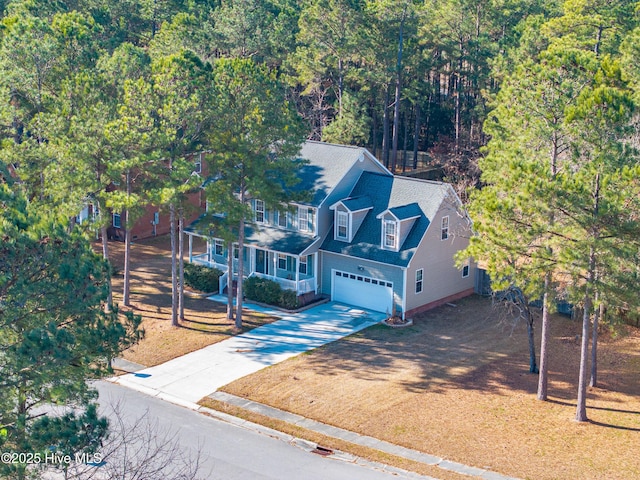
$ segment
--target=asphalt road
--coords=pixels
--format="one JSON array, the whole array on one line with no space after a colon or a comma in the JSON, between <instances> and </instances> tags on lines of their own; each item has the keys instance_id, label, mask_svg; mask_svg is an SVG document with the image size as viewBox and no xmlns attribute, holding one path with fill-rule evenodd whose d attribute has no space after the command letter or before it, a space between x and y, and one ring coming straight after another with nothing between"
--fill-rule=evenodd
<instances>
[{"instance_id":1,"label":"asphalt road","mask_svg":"<svg viewBox=\"0 0 640 480\"><path fill-rule=\"evenodd\" d=\"M331 457L323 457L299 447L254 431L227 423L141 393L107 382L99 382L95 385L100 394L100 403L106 415L111 417L112 423L131 425L138 419L146 416L147 421L137 427L152 431L154 436L171 438L167 443L176 454L192 463L198 460L200 465L197 479L242 480L379 480L428 478L409 473L405 474L385 472L373 466L365 466ZM116 419L110 405L118 405L120 413ZM131 432L133 427L125 427L125 431ZM173 474L177 479L179 474Z\"/></svg>"}]
</instances>

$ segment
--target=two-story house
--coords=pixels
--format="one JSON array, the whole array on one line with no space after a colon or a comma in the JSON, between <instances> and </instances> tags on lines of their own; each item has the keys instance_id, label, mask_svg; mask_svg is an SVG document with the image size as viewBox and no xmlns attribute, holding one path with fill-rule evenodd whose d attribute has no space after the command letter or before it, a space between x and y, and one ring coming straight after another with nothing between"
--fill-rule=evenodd
<instances>
[{"instance_id":1,"label":"two-story house","mask_svg":"<svg viewBox=\"0 0 640 480\"><path fill-rule=\"evenodd\" d=\"M384 312L408 315L472 293L474 284L471 264L457 268L452 256L468 244L470 223L453 188L445 183L419 180L392 175L367 149L309 141L303 145L299 156L309 161L300 171L301 182L297 187L309 191L311 200L303 204L294 204L282 209L269 209L261 199L252 199L253 217L245 232L244 276L258 276L273 279L288 289L295 290L302 299L309 300L318 296L327 296L336 301ZM190 237L190 261L216 267L226 273L221 282L222 289L228 280L227 253L221 238L217 238L214 230L201 233L196 222L186 231ZM204 236L207 240L207 252L196 255L192 252L192 236ZM235 248L233 254L236 258L239 253Z\"/></svg>"}]
</instances>

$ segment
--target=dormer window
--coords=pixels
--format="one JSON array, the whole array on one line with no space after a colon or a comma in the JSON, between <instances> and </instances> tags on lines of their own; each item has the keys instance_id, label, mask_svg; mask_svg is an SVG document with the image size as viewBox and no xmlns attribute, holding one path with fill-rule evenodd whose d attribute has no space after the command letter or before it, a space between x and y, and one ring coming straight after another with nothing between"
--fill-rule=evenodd
<instances>
[{"instance_id":1,"label":"dormer window","mask_svg":"<svg viewBox=\"0 0 640 480\"><path fill-rule=\"evenodd\" d=\"M278 214L278 226L286 228L287 226L287 212L285 211L279 211Z\"/></svg>"},{"instance_id":2,"label":"dormer window","mask_svg":"<svg viewBox=\"0 0 640 480\"><path fill-rule=\"evenodd\" d=\"M309 209L305 207L300 207L302 208L299 208L298 216L299 230L305 232L309 231Z\"/></svg>"},{"instance_id":3,"label":"dormer window","mask_svg":"<svg viewBox=\"0 0 640 480\"><path fill-rule=\"evenodd\" d=\"M337 223L336 238L346 240L348 237L348 213L343 211L337 211Z\"/></svg>"},{"instance_id":4,"label":"dormer window","mask_svg":"<svg viewBox=\"0 0 640 480\"><path fill-rule=\"evenodd\" d=\"M384 238L383 240L384 248L393 249L397 249L397 223L392 220L385 220L383 224L384 226Z\"/></svg>"},{"instance_id":5,"label":"dormer window","mask_svg":"<svg viewBox=\"0 0 640 480\"><path fill-rule=\"evenodd\" d=\"M415 223L421 216L422 212L417 204L404 205L392 207L380 213L376 218L381 219L381 248L388 250L399 251L411 232L412 228Z\"/></svg>"},{"instance_id":6,"label":"dormer window","mask_svg":"<svg viewBox=\"0 0 640 480\"><path fill-rule=\"evenodd\" d=\"M264 202L260 200L256 200L255 203L255 222L258 223L264 223L265 217L265 207Z\"/></svg>"},{"instance_id":7,"label":"dormer window","mask_svg":"<svg viewBox=\"0 0 640 480\"><path fill-rule=\"evenodd\" d=\"M367 196L360 196L356 197L350 197L339 201L329 208L335 211L334 220L334 239L347 242L352 242L369 211L373 208L371 199Z\"/></svg>"}]
</instances>

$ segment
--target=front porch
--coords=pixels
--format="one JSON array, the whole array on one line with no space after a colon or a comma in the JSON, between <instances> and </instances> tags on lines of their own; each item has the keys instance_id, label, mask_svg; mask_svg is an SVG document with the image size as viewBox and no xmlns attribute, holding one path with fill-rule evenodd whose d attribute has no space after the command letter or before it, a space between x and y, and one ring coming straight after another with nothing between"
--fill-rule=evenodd
<instances>
[{"instance_id":1,"label":"front porch","mask_svg":"<svg viewBox=\"0 0 640 480\"><path fill-rule=\"evenodd\" d=\"M306 255L294 255L249 245L243 248L243 278L254 276L275 281L284 289L292 290L301 295L311 292L317 293L317 284L316 277L318 257L317 253ZM193 248L193 235L189 234L189 262L221 270L224 274L220 279L220 293L226 288L229 282L228 263L228 250L222 240L213 238L207 238L206 252L194 253ZM238 272L238 246L233 244L233 278L237 278Z\"/></svg>"}]
</instances>

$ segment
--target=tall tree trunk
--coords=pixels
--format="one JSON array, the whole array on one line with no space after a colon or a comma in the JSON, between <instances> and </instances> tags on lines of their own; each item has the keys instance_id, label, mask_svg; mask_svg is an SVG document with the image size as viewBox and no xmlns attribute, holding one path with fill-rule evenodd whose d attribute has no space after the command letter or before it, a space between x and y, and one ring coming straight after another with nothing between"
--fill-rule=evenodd
<instances>
[{"instance_id":1,"label":"tall tree trunk","mask_svg":"<svg viewBox=\"0 0 640 480\"><path fill-rule=\"evenodd\" d=\"M340 118L343 114L343 87L344 89L343 82L344 84L343 61L341 57L338 60L338 102L339 108L338 115Z\"/></svg>"},{"instance_id":2,"label":"tall tree trunk","mask_svg":"<svg viewBox=\"0 0 640 480\"><path fill-rule=\"evenodd\" d=\"M124 265L123 294L123 304L126 306L130 306L130 261L131 239L130 209L125 209L125 248ZM130 171L127 171L126 176L126 181L127 197L131 196L131 176Z\"/></svg>"},{"instance_id":3,"label":"tall tree trunk","mask_svg":"<svg viewBox=\"0 0 640 480\"><path fill-rule=\"evenodd\" d=\"M587 393L589 353L589 331L592 302L592 293L595 289L596 273L596 255L594 245L590 246L585 294L582 333L579 382L576 415L576 420L580 422L588 421L586 410L586 397ZM596 173L593 195L594 203L592 213L592 219L597 220L599 216L600 184L600 174ZM598 240L599 234L596 227L590 233L592 241Z\"/></svg>"},{"instance_id":4,"label":"tall tree trunk","mask_svg":"<svg viewBox=\"0 0 640 480\"><path fill-rule=\"evenodd\" d=\"M415 120L414 129L413 152L413 170L417 169L418 163L419 138L420 132L420 123L421 111L420 104L416 102L415 107Z\"/></svg>"},{"instance_id":5,"label":"tall tree trunk","mask_svg":"<svg viewBox=\"0 0 640 480\"><path fill-rule=\"evenodd\" d=\"M461 82L461 75L459 71L455 75L455 147L456 153L460 153L460 145L461 123ZM461 65L459 65L459 69L461 69Z\"/></svg>"},{"instance_id":6,"label":"tall tree trunk","mask_svg":"<svg viewBox=\"0 0 640 480\"><path fill-rule=\"evenodd\" d=\"M378 156L378 117L375 106L375 90L372 94L373 103L371 106L372 128L372 145L373 149L372 151L373 155L377 158L382 158Z\"/></svg>"},{"instance_id":7,"label":"tall tree trunk","mask_svg":"<svg viewBox=\"0 0 640 480\"><path fill-rule=\"evenodd\" d=\"M235 326L239 331L242 327L243 288L243 277L244 261L243 257L244 241L244 233L245 219L243 214L239 222L238 245L238 277L237 284L236 311ZM246 189L245 180L244 165L241 172L242 178L240 184L240 201L243 205L245 202Z\"/></svg>"},{"instance_id":8,"label":"tall tree trunk","mask_svg":"<svg viewBox=\"0 0 640 480\"><path fill-rule=\"evenodd\" d=\"M600 315L602 312L602 305L599 305L598 309L593 312L593 325L591 329L591 374L589 377L589 386L594 387L598 385L598 324L600 320ZM595 293L595 304L598 305L598 292Z\"/></svg>"},{"instance_id":9,"label":"tall tree trunk","mask_svg":"<svg viewBox=\"0 0 640 480\"><path fill-rule=\"evenodd\" d=\"M598 57L599 55L599 50L601 42L602 37L603 27L601 24L598 28L597 33L596 41L594 47L594 52Z\"/></svg>"},{"instance_id":10,"label":"tall tree trunk","mask_svg":"<svg viewBox=\"0 0 640 480\"><path fill-rule=\"evenodd\" d=\"M547 272L545 276L544 285L544 290L542 312L542 319L540 355L540 361L538 385L537 395L537 399L543 401L547 401L548 377L548 354L547 347L550 334L549 330L550 326L549 309L549 293L551 285L551 273Z\"/></svg>"},{"instance_id":11,"label":"tall tree trunk","mask_svg":"<svg viewBox=\"0 0 640 480\"><path fill-rule=\"evenodd\" d=\"M228 270L227 289L227 320L234 320L234 312L233 301L234 297L233 292L233 244L230 242L227 247L227 266Z\"/></svg>"},{"instance_id":12,"label":"tall tree trunk","mask_svg":"<svg viewBox=\"0 0 640 480\"><path fill-rule=\"evenodd\" d=\"M389 116L389 102L390 92L389 85L386 85L384 105L383 118L383 128L382 151L382 160L385 167L389 168L389 123L390 125Z\"/></svg>"},{"instance_id":13,"label":"tall tree trunk","mask_svg":"<svg viewBox=\"0 0 640 480\"><path fill-rule=\"evenodd\" d=\"M238 276L237 285L236 308L235 326L239 331L242 327L242 318L243 296L243 275L244 263L243 259L244 237L244 230L245 222L243 217L239 223L238 248Z\"/></svg>"},{"instance_id":14,"label":"tall tree trunk","mask_svg":"<svg viewBox=\"0 0 640 480\"><path fill-rule=\"evenodd\" d=\"M539 373L538 367L536 361L535 341L534 336L534 319L531 312L527 307L527 316L528 314L527 323L528 341L529 345L530 365L530 373Z\"/></svg>"},{"instance_id":15,"label":"tall tree trunk","mask_svg":"<svg viewBox=\"0 0 640 480\"><path fill-rule=\"evenodd\" d=\"M430 93L428 98L427 107L424 124L425 124L425 149L429 147L430 143L431 122L433 107L434 96L433 93Z\"/></svg>"},{"instance_id":16,"label":"tall tree trunk","mask_svg":"<svg viewBox=\"0 0 640 480\"><path fill-rule=\"evenodd\" d=\"M402 75L403 36L404 25L406 14L406 5L403 11L399 30L398 49L396 71L395 91L394 114L393 130L391 162L391 172L395 173L396 169L399 128L400 107L400 103Z\"/></svg>"},{"instance_id":17,"label":"tall tree trunk","mask_svg":"<svg viewBox=\"0 0 640 480\"><path fill-rule=\"evenodd\" d=\"M102 246L103 258L110 266L111 264L109 257L109 253L107 231L107 227L104 223L100 228L102 240ZM105 313L109 313L112 311L113 305L112 280L110 275L107 287L108 287L108 294L104 309Z\"/></svg>"},{"instance_id":18,"label":"tall tree trunk","mask_svg":"<svg viewBox=\"0 0 640 480\"><path fill-rule=\"evenodd\" d=\"M577 403L576 415L575 419L579 422L588 421L586 409L586 405L588 365L589 357L588 353L589 345L589 334L591 303L592 305L590 289L593 281L592 272L589 272L584 300L584 305L582 331L580 362L579 379ZM589 254L593 257L593 249Z\"/></svg>"},{"instance_id":19,"label":"tall tree trunk","mask_svg":"<svg viewBox=\"0 0 640 480\"><path fill-rule=\"evenodd\" d=\"M550 318L549 311L550 295L552 280L552 272L551 267L548 267L544 280L544 288L542 314L542 326L541 337L539 379L538 384L537 399L543 401L547 401L548 379L548 345L550 333ZM550 157L551 175L552 179L555 179L557 172L557 165L559 146L559 140L557 133L553 133L552 144ZM555 219L553 212L550 212L549 224L553 226ZM549 249L549 257L552 261L553 253L553 249Z\"/></svg>"},{"instance_id":20,"label":"tall tree trunk","mask_svg":"<svg viewBox=\"0 0 640 480\"><path fill-rule=\"evenodd\" d=\"M185 320L184 309L184 260L184 213L181 208L179 211L179 226L178 231L179 239L178 260L179 272L178 306L179 320Z\"/></svg>"},{"instance_id":21,"label":"tall tree trunk","mask_svg":"<svg viewBox=\"0 0 640 480\"><path fill-rule=\"evenodd\" d=\"M407 159L408 135L410 115L408 111L403 115L404 123L403 149L402 160L402 172L404 173L406 170Z\"/></svg>"},{"instance_id":22,"label":"tall tree trunk","mask_svg":"<svg viewBox=\"0 0 640 480\"><path fill-rule=\"evenodd\" d=\"M597 347L598 335L599 321L604 317L604 304L599 301L599 293L596 292L595 296L598 309L594 312L594 316L592 330L591 364L591 369L589 385L591 387L597 387Z\"/></svg>"},{"instance_id":23,"label":"tall tree trunk","mask_svg":"<svg viewBox=\"0 0 640 480\"><path fill-rule=\"evenodd\" d=\"M175 206L172 202L169 207L170 211L170 230L171 252L171 267L172 289L172 298L171 323L174 327L179 325L178 318L178 291L177 278L176 245L176 215Z\"/></svg>"}]
</instances>

